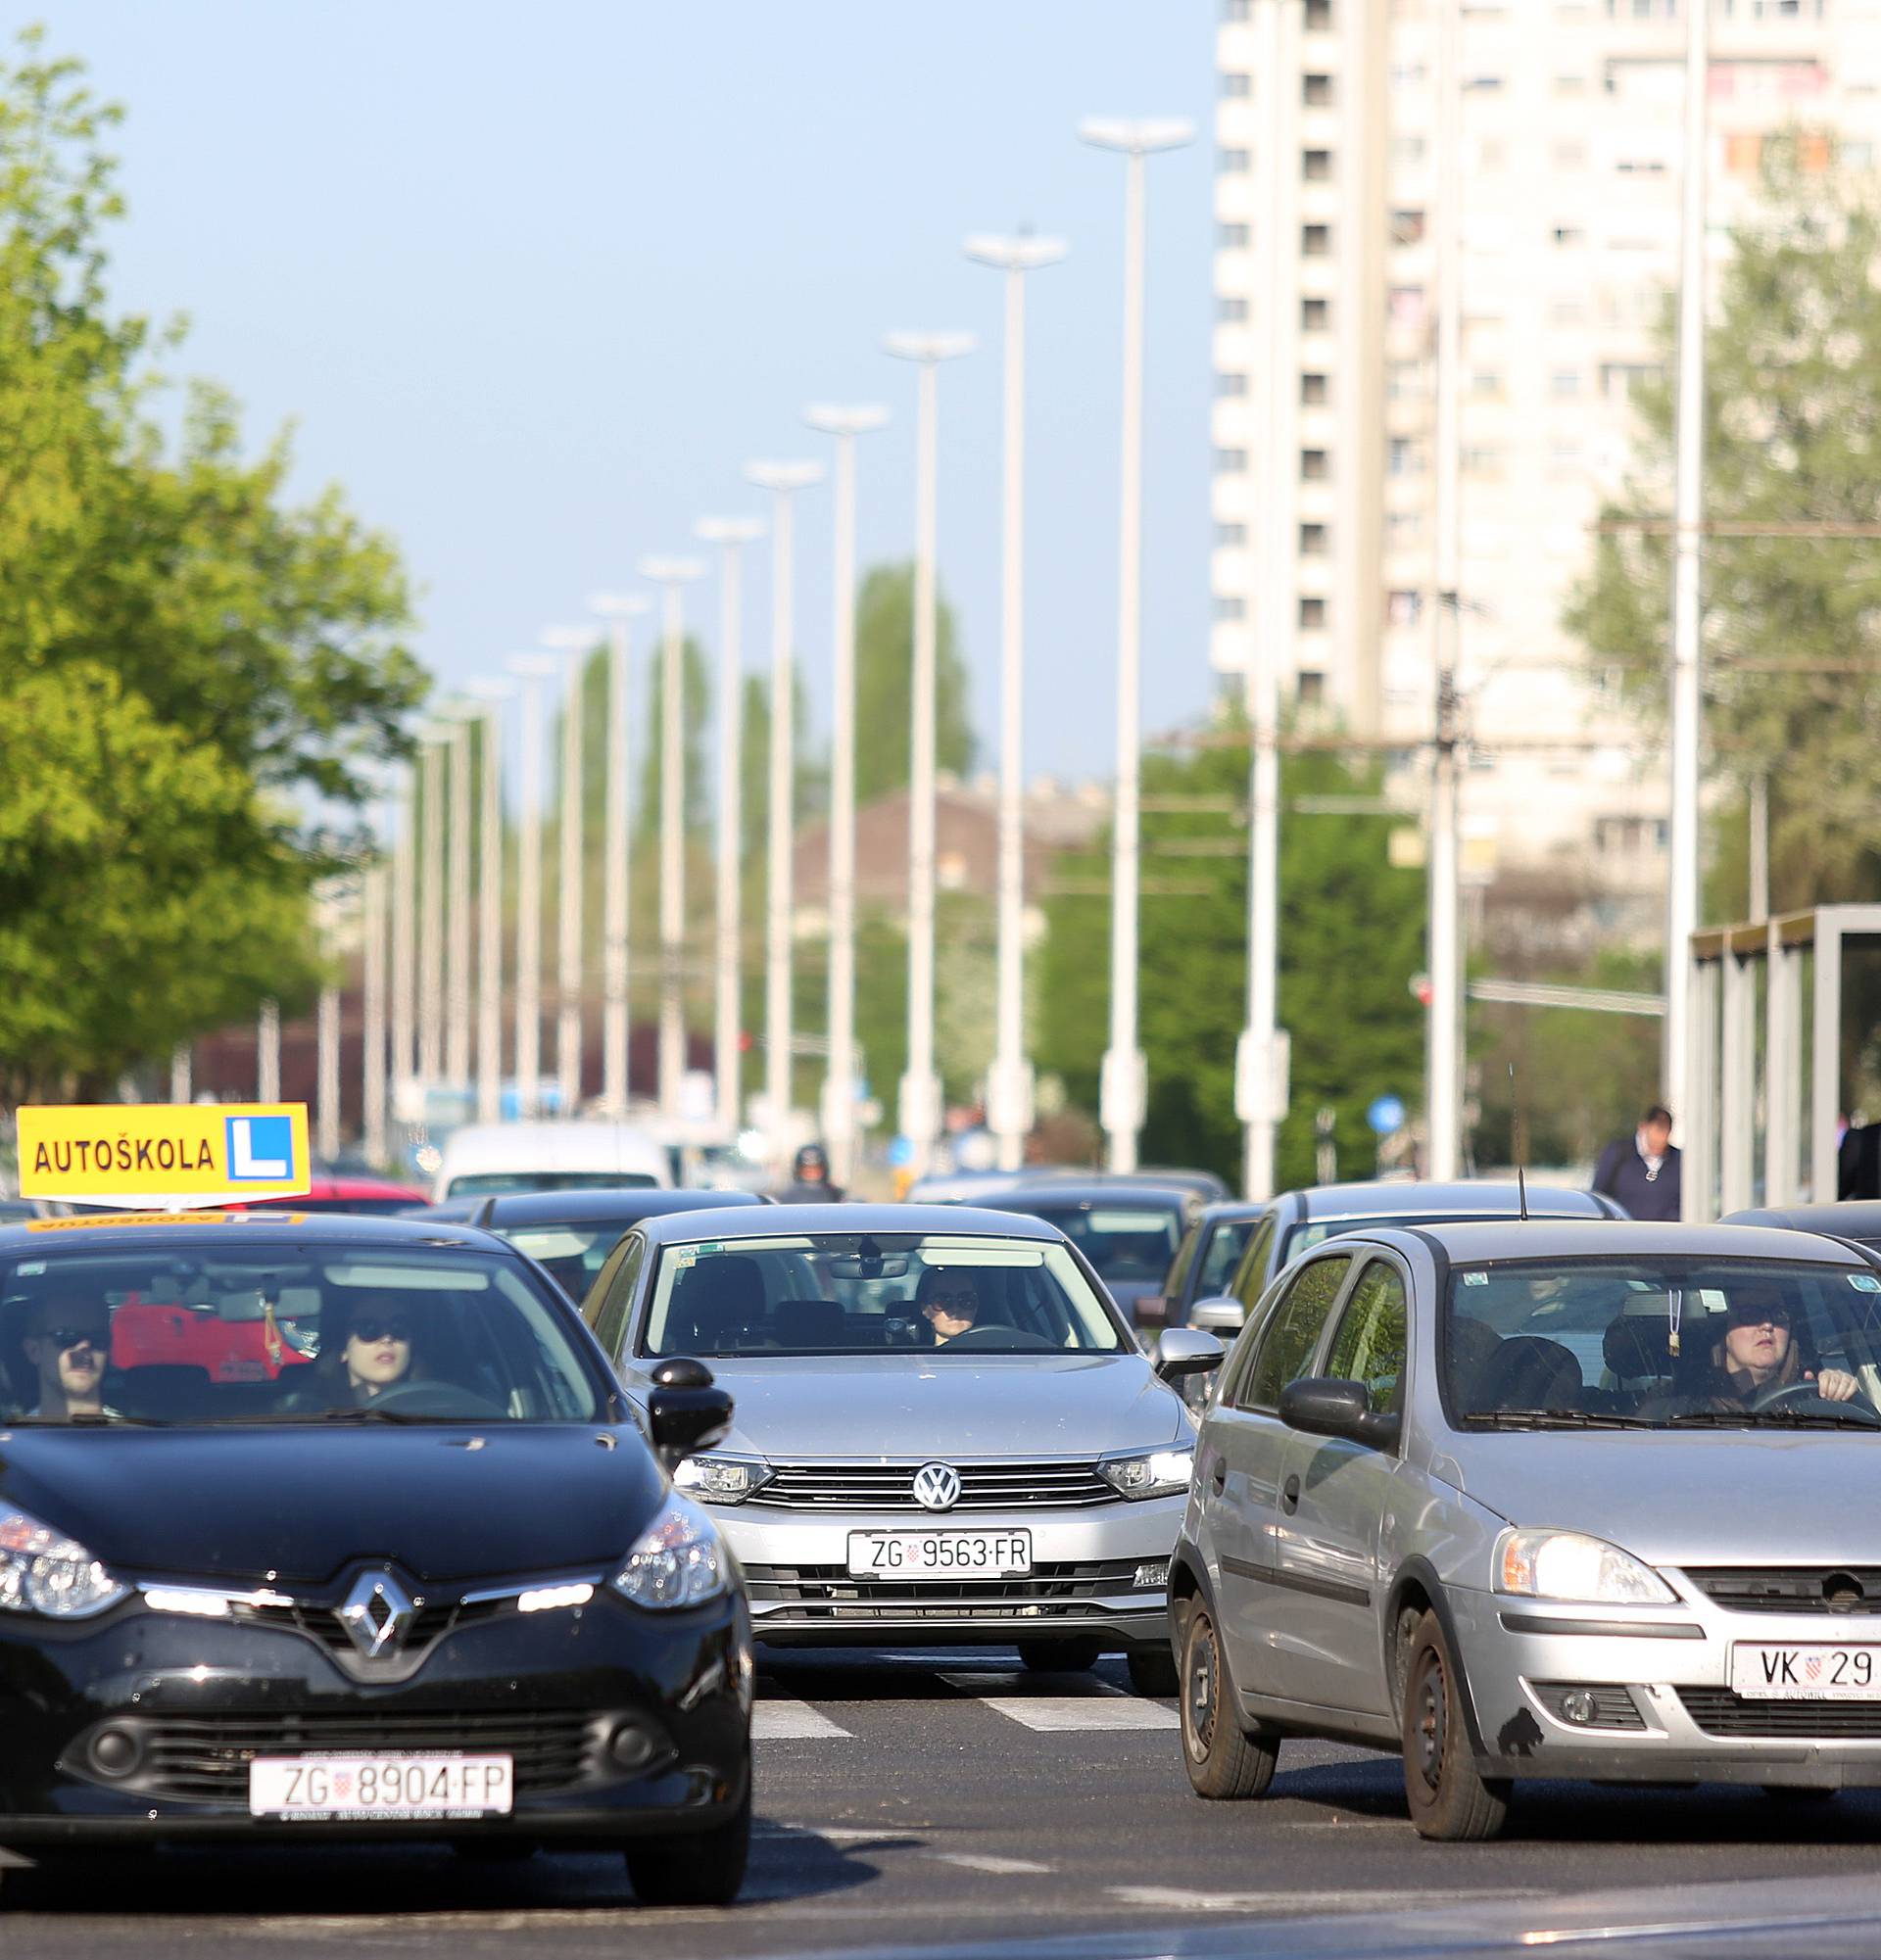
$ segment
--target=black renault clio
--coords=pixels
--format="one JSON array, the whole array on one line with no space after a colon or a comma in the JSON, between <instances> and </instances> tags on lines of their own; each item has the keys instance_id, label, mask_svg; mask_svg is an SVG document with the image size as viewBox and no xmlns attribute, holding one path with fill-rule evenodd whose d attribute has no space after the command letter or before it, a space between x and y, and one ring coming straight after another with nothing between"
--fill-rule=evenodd
<instances>
[{"instance_id":1,"label":"black renault clio","mask_svg":"<svg viewBox=\"0 0 1881 1960\"><path fill-rule=\"evenodd\" d=\"M57 1219L0 1228L0 1845L21 1849L209 1840L443 1839L495 1853L533 1843L619 1844L640 1896L665 1903L727 1903L740 1889L749 1837L750 1636L740 1579L714 1525L661 1468L723 1431L731 1406L698 1362L677 1362L639 1421L577 1315L512 1247L466 1226L276 1213Z\"/></svg>"}]
</instances>

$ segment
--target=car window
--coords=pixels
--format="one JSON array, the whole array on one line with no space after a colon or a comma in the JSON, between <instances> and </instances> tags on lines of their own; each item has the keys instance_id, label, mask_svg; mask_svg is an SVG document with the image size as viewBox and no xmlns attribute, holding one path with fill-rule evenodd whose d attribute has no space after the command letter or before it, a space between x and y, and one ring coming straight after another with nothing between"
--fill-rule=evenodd
<instances>
[{"instance_id":1,"label":"car window","mask_svg":"<svg viewBox=\"0 0 1881 1960\"><path fill-rule=\"evenodd\" d=\"M1196 1289L1196 1298L1210 1298L1224 1292L1245 1249L1255 1220L1219 1220L1208 1241L1201 1263L1201 1270ZM1181 1290L1173 1274L1170 1289L1172 1294Z\"/></svg>"},{"instance_id":2,"label":"car window","mask_svg":"<svg viewBox=\"0 0 1881 1960\"><path fill-rule=\"evenodd\" d=\"M1122 1202L1101 1206L1027 1204L1023 1211L1057 1227L1073 1242L1106 1282L1157 1284L1163 1281L1176 1252L1182 1221L1178 1211Z\"/></svg>"},{"instance_id":3,"label":"car window","mask_svg":"<svg viewBox=\"0 0 1881 1960\"><path fill-rule=\"evenodd\" d=\"M1188 1274L1195 1263L1201 1233L1204 1227L1198 1224L1189 1226L1167 1275L1164 1289L1166 1298L1172 1301L1180 1299L1185 1291Z\"/></svg>"},{"instance_id":4,"label":"car window","mask_svg":"<svg viewBox=\"0 0 1881 1960\"><path fill-rule=\"evenodd\" d=\"M1364 1382L1368 1391L1369 1406L1375 1413L1401 1410L1406 1361L1408 1308L1404 1277L1393 1264L1380 1258L1367 1267L1355 1283L1335 1330L1325 1370L1330 1377Z\"/></svg>"},{"instance_id":5,"label":"car window","mask_svg":"<svg viewBox=\"0 0 1881 1960\"><path fill-rule=\"evenodd\" d=\"M1271 1314L1261 1339L1261 1346L1237 1406L1266 1410L1277 1410L1281 1389L1305 1372L1352 1262L1350 1256L1333 1256L1309 1263L1292 1280Z\"/></svg>"},{"instance_id":6,"label":"car window","mask_svg":"<svg viewBox=\"0 0 1881 1960\"><path fill-rule=\"evenodd\" d=\"M1255 1307L1267 1287L1268 1267L1277 1227L1277 1217L1271 1212L1263 1215L1228 1286L1224 1289L1239 1299L1248 1317L1252 1318Z\"/></svg>"},{"instance_id":7,"label":"car window","mask_svg":"<svg viewBox=\"0 0 1881 1960\"><path fill-rule=\"evenodd\" d=\"M594 1324L597 1337L611 1362L619 1358L627 1315L645 1264L646 1240L635 1232L620 1247L620 1258Z\"/></svg>"},{"instance_id":8,"label":"car window","mask_svg":"<svg viewBox=\"0 0 1881 1960\"><path fill-rule=\"evenodd\" d=\"M632 1217L605 1220L585 1220L577 1222L492 1224L490 1228L546 1268L575 1303L583 1302L602 1267L635 1221Z\"/></svg>"}]
</instances>

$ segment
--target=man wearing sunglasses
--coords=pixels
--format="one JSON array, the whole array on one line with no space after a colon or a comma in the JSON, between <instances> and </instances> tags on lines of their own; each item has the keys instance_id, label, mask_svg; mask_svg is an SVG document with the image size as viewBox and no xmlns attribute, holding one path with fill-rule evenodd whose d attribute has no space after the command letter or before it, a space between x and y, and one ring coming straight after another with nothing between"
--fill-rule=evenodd
<instances>
[{"instance_id":1,"label":"man wearing sunglasses","mask_svg":"<svg viewBox=\"0 0 1881 1960\"><path fill-rule=\"evenodd\" d=\"M103 1416L103 1381L109 1362L110 1310L103 1298L77 1292L58 1292L36 1301L30 1311L23 1351L37 1373L37 1405L27 1412L47 1420L66 1420L75 1416Z\"/></svg>"},{"instance_id":2,"label":"man wearing sunglasses","mask_svg":"<svg viewBox=\"0 0 1881 1960\"><path fill-rule=\"evenodd\" d=\"M917 1290L917 1307L932 1328L935 1345L940 1346L970 1331L977 1324L982 1307L976 1281L969 1274L935 1267L924 1271Z\"/></svg>"}]
</instances>

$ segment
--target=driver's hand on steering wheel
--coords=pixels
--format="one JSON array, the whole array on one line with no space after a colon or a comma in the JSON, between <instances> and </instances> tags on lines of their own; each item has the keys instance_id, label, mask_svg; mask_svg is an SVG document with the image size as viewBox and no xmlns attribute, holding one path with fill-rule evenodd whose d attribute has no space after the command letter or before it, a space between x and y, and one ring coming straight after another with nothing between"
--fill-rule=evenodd
<instances>
[{"instance_id":1,"label":"driver's hand on steering wheel","mask_svg":"<svg viewBox=\"0 0 1881 1960\"><path fill-rule=\"evenodd\" d=\"M1859 1391L1859 1385L1855 1376L1841 1368L1825 1367L1818 1372L1813 1383L1816 1394L1823 1400L1830 1402L1844 1402L1853 1399Z\"/></svg>"}]
</instances>

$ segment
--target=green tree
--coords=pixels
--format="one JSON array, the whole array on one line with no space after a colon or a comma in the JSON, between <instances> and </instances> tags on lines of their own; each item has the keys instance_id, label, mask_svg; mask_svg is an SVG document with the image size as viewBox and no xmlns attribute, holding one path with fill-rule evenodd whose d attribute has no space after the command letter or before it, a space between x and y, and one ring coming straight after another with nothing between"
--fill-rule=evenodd
<instances>
[{"instance_id":1,"label":"green tree","mask_svg":"<svg viewBox=\"0 0 1881 1960\"><path fill-rule=\"evenodd\" d=\"M862 582L856 604L856 794L861 804L906 787L911 773L913 569L910 563L872 567ZM976 743L970 725L970 691L952 609L942 598L937 604L936 693L936 753L938 768L963 775L972 768Z\"/></svg>"},{"instance_id":2,"label":"green tree","mask_svg":"<svg viewBox=\"0 0 1881 1960\"><path fill-rule=\"evenodd\" d=\"M1799 535L1709 538L1705 557L1707 717L1714 776L1770 778L1772 899L1782 908L1881 893L1881 862L1871 817L1881 783L1881 546L1874 540L1807 535L1813 525L1881 522L1881 295L1872 273L1881 252L1881 209L1870 181L1845 169L1823 169L1827 139L1798 131L1765 145L1761 202L1734 227L1707 350L1707 516L1719 521L1800 527ZM1668 301L1660 334L1666 367L1634 394L1639 425L1632 473L1622 496L1608 505L1591 566L1566 608L1566 626L1650 723L1666 714L1670 547L1664 530L1637 528L1669 510L1675 420L1675 316Z\"/></svg>"}]
</instances>

